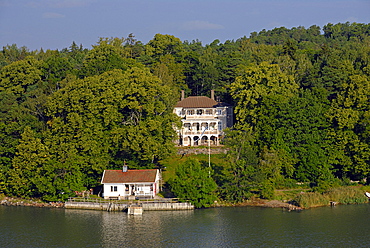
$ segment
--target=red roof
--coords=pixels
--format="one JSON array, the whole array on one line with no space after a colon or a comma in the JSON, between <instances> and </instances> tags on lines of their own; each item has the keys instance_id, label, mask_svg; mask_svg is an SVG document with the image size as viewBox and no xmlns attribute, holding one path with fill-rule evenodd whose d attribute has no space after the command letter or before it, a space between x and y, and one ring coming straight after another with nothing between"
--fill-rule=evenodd
<instances>
[{"instance_id":1,"label":"red roof","mask_svg":"<svg viewBox=\"0 0 370 248\"><path fill-rule=\"evenodd\" d=\"M159 171L156 169L148 169L144 170L129 170L126 172L121 171L123 170L105 170L103 176L102 180L102 184L107 183L127 183L148 182L155 182L157 173Z\"/></svg>"},{"instance_id":2,"label":"red roof","mask_svg":"<svg viewBox=\"0 0 370 248\"><path fill-rule=\"evenodd\" d=\"M204 96L190 96L178 102L176 106L175 107L194 108L211 108L215 107L218 103L214 100L208 97Z\"/></svg>"}]
</instances>

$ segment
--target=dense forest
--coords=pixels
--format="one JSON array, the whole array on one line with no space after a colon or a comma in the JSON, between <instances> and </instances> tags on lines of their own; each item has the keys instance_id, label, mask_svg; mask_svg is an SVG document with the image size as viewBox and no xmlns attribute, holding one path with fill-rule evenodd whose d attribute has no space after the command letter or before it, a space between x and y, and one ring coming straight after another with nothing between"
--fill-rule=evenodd
<instances>
[{"instance_id":1,"label":"dense forest","mask_svg":"<svg viewBox=\"0 0 370 248\"><path fill-rule=\"evenodd\" d=\"M178 197L189 198L189 189L203 193L199 206L205 206L218 198L231 202L241 202L257 193L260 197L271 198L275 188L299 182L309 182L312 188L318 191L354 180L370 180L370 24L352 23L337 23L323 26L299 27L289 29L282 27L253 33L248 37L222 42L216 40L206 46L199 41L183 41L171 35L158 34L145 45L131 34L126 38L101 38L90 50L74 43L69 47L61 50L41 50L32 51L14 44L5 46L0 52L0 193L24 197L39 197L48 201L59 200L98 185L104 169L118 169L126 162L130 168L159 168L160 161L175 153L173 125L179 125L179 119L172 112L182 89L189 95L208 95L212 88L220 99L233 105L235 110L235 126L226 132L223 144L229 148L222 166L212 167L211 176L208 166L192 159L180 166L176 178L168 183Z\"/></svg>"}]
</instances>

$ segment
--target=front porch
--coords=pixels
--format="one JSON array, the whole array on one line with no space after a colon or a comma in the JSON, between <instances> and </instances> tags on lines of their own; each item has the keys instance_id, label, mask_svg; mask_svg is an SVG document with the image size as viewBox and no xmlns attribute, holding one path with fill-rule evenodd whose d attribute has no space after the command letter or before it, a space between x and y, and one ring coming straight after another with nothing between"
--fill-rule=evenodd
<instances>
[{"instance_id":1,"label":"front porch","mask_svg":"<svg viewBox=\"0 0 370 248\"><path fill-rule=\"evenodd\" d=\"M123 195L123 199L128 199L130 196L136 198L134 199L141 198L148 198L152 199L156 195L155 188L154 186L153 188L153 184L125 184L124 186L125 190L125 194Z\"/></svg>"},{"instance_id":2,"label":"front porch","mask_svg":"<svg viewBox=\"0 0 370 248\"><path fill-rule=\"evenodd\" d=\"M141 199L153 199L158 192L156 192L156 188L154 184L142 183L130 183L132 184L127 183L129 184L113 185L107 185L104 189L104 194L103 192L104 199L128 200Z\"/></svg>"},{"instance_id":3,"label":"front porch","mask_svg":"<svg viewBox=\"0 0 370 248\"><path fill-rule=\"evenodd\" d=\"M180 146L219 146L219 137L211 134L206 134L208 135L199 136L201 135L190 135L180 136Z\"/></svg>"}]
</instances>

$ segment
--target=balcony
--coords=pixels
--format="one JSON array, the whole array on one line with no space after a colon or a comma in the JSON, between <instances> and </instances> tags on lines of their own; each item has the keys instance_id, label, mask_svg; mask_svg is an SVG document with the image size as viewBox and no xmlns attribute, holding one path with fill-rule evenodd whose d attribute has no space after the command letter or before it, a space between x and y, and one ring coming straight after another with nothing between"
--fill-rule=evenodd
<instances>
[{"instance_id":1,"label":"balcony","mask_svg":"<svg viewBox=\"0 0 370 248\"><path fill-rule=\"evenodd\" d=\"M185 115L187 116L182 116L183 119L190 120L202 120L200 119L206 120L210 120L217 119L218 116L216 115Z\"/></svg>"},{"instance_id":2,"label":"balcony","mask_svg":"<svg viewBox=\"0 0 370 248\"><path fill-rule=\"evenodd\" d=\"M202 130L191 131L189 130L184 130L183 133L183 135L200 135L203 133L205 136L206 134L210 134L217 135L221 133L217 130L207 130L204 132L204 134Z\"/></svg>"}]
</instances>

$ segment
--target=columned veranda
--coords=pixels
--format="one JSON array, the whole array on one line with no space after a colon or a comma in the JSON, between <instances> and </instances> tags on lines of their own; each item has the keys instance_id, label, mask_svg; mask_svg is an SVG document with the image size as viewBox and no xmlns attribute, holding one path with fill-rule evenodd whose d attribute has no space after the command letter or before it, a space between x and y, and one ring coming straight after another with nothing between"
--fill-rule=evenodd
<instances>
[{"instance_id":1,"label":"columned veranda","mask_svg":"<svg viewBox=\"0 0 370 248\"><path fill-rule=\"evenodd\" d=\"M188 121L184 123L181 132L181 136L180 145L189 146L209 145L214 146L219 146L220 131L218 130L219 124L219 120L199 121L193 120L195 121Z\"/></svg>"}]
</instances>

